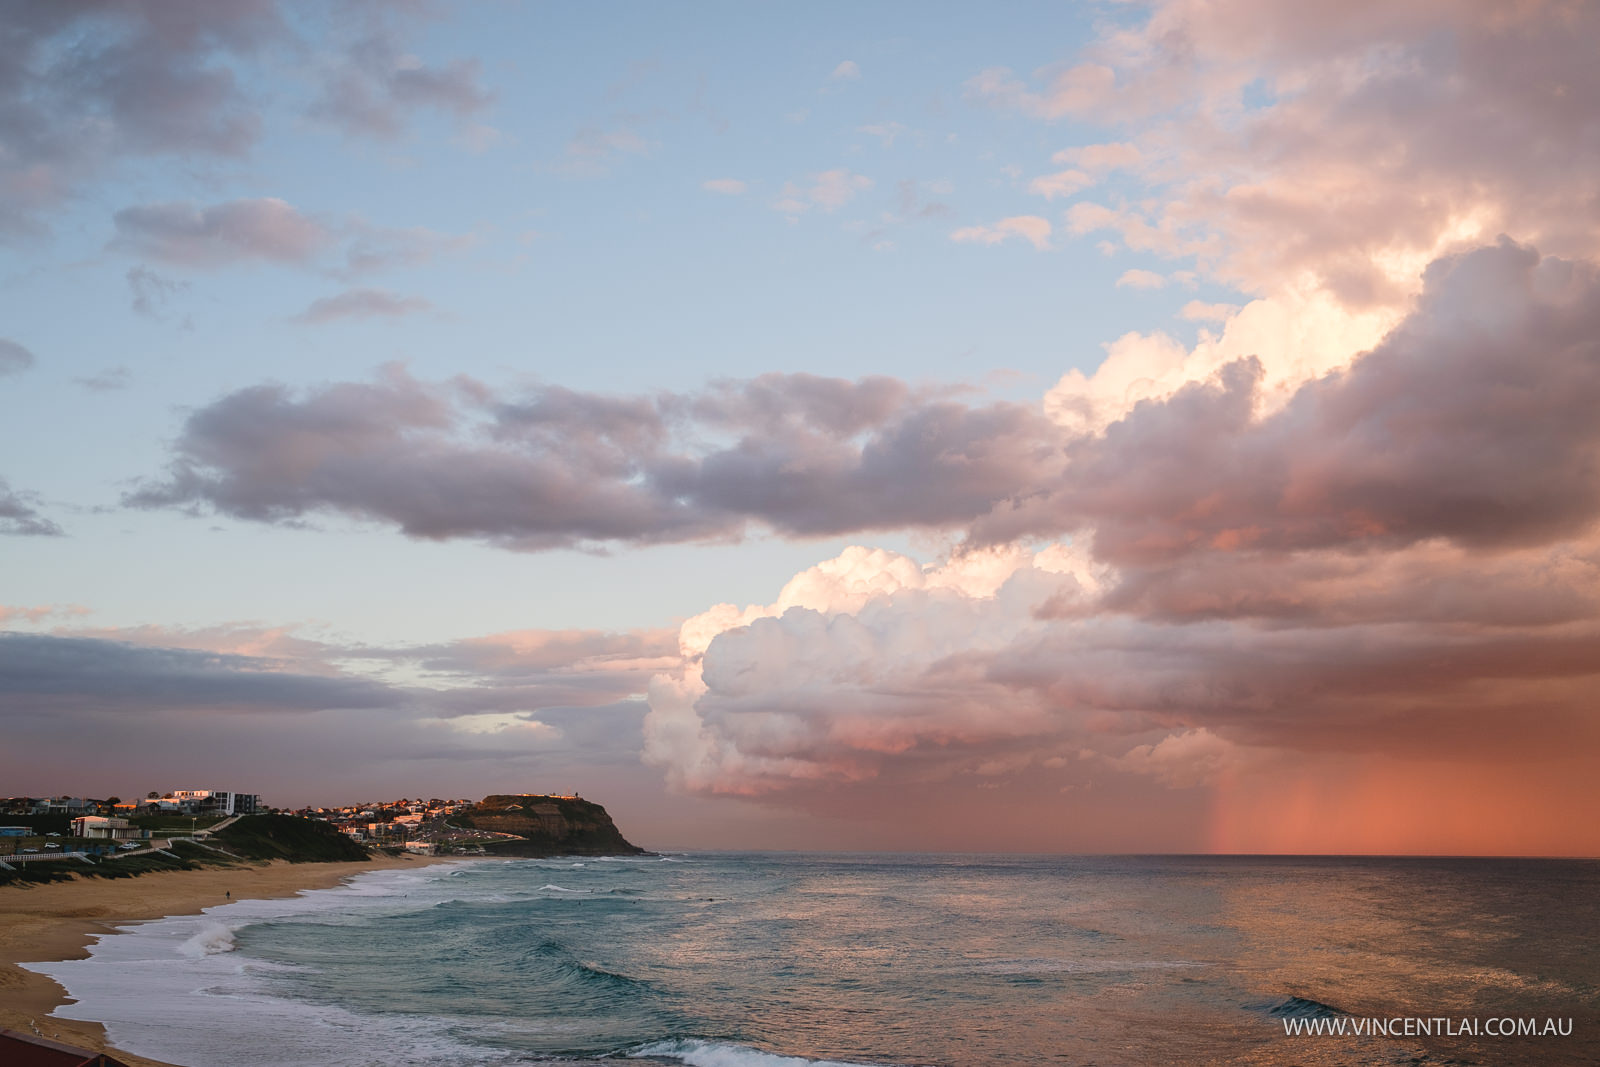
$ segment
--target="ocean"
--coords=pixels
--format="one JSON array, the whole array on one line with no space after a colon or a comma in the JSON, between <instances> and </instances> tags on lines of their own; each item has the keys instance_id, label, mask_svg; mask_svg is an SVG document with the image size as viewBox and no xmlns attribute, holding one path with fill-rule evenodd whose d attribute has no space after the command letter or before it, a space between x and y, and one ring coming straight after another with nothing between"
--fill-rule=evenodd
<instances>
[{"instance_id":1,"label":"ocean","mask_svg":"<svg viewBox=\"0 0 1600 1067\"><path fill-rule=\"evenodd\" d=\"M99 939L88 959L37 965L77 998L58 1014L103 1021L117 1047L190 1067L337 1067L628 1062L720 1067L806 1067L814 1063L908 1065L1600 1064L1600 862L1549 860L688 853L612 859L478 860L364 874L345 886L288 899L234 902L194 916L138 924ZM1285 1027L1321 1019L1360 1025L1377 1017L1391 1034L1286 1035ZM1481 1032L1505 1019L1556 1023L1550 1034L1505 1037ZM1451 1033L1422 1035L1412 1018Z\"/></svg>"}]
</instances>

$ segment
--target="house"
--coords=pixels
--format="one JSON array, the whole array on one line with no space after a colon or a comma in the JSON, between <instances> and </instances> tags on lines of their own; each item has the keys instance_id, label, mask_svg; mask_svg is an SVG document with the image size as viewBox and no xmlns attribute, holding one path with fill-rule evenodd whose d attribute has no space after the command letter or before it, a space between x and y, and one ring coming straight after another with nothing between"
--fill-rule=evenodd
<instances>
[{"instance_id":1,"label":"house","mask_svg":"<svg viewBox=\"0 0 1600 1067\"><path fill-rule=\"evenodd\" d=\"M6 1029L0 1031L0 1061L10 1067L127 1067L126 1063L108 1055L55 1042L34 1035Z\"/></svg>"},{"instance_id":2,"label":"house","mask_svg":"<svg viewBox=\"0 0 1600 1067\"><path fill-rule=\"evenodd\" d=\"M92 839L129 840L149 837L149 831L131 826L128 820L120 818L93 816L86 816L71 820L72 836Z\"/></svg>"}]
</instances>

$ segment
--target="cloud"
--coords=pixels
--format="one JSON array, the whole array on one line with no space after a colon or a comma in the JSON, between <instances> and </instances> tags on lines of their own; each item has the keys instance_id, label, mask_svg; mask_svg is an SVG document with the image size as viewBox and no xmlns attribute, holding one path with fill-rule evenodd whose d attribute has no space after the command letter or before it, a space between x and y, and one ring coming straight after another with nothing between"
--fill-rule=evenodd
<instances>
[{"instance_id":1,"label":"cloud","mask_svg":"<svg viewBox=\"0 0 1600 1067\"><path fill-rule=\"evenodd\" d=\"M116 234L109 248L173 264L194 267L218 266L255 260L279 263L306 263L332 240L328 230L287 203L274 197L231 201L203 207L192 203L159 203L125 208L115 213Z\"/></svg>"},{"instance_id":2,"label":"cloud","mask_svg":"<svg viewBox=\"0 0 1600 1067\"><path fill-rule=\"evenodd\" d=\"M492 131L472 121L489 107L493 96L482 83L482 64L474 58L455 59L441 65L432 65L404 50L395 27L376 22L322 72L319 93L308 113L348 135L388 140L399 136L417 112L432 111L449 115L481 147Z\"/></svg>"},{"instance_id":3,"label":"cloud","mask_svg":"<svg viewBox=\"0 0 1600 1067\"><path fill-rule=\"evenodd\" d=\"M1571 226L1572 205L1593 204L1600 193L1600 116L1576 103L1600 92L1590 55L1600 29L1600 12L1585 6L1537 3L1506 9L1477 4L1418 4L1399 11L1296 6L1277 8L1247 0L1166 0L1135 25L1109 27L1074 64L1023 79L1005 71L986 71L968 83L974 96L1046 120L1073 118L1112 127L1119 140L1064 149L1054 160L1094 175L1119 168L1145 187L1128 201L1079 206L1072 229L1113 229L1129 247L1197 258L1204 271L1253 293L1269 294L1286 281L1322 286L1350 307L1404 305L1418 289L1422 267L1437 257L1503 233L1562 257L1587 257L1600 252L1600 233L1591 218Z\"/></svg>"},{"instance_id":4,"label":"cloud","mask_svg":"<svg viewBox=\"0 0 1600 1067\"><path fill-rule=\"evenodd\" d=\"M74 379L74 383L89 392L100 393L119 391L128 387L132 374L126 366L114 366L88 376L81 376Z\"/></svg>"},{"instance_id":5,"label":"cloud","mask_svg":"<svg viewBox=\"0 0 1600 1067\"><path fill-rule=\"evenodd\" d=\"M151 1L114 5L37 5L8 13L6 33L0 43L0 139L0 238L42 230L42 217L119 157L168 155L237 158L248 152L260 134L260 118L240 88L235 66L281 41L285 30L275 4L249 0L229 5L176 5Z\"/></svg>"},{"instance_id":6,"label":"cloud","mask_svg":"<svg viewBox=\"0 0 1600 1067\"><path fill-rule=\"evenodd\" d=\"M797 216L816 208L831 213L845 206L860 193L873 187L873 180L862 175L855 174L846 169L835 169L814 174L806 185L789 182L784 185L779 199L772 205L774 209L791 216Z\"/></svg>"},{"instance_id":7,"label":"cloud","mask_svg":"<svg viewBox=\"0 0 1600 1067\"><path fill-rule=\"evenodd\" d=\"M0 605L0 625L19 622L35 625L41 624L50 620L87 615L91 611L80 605L36 605L27 607Z\"/></svg>"},{"instance_id":8,"label":"cloud","mask_svg":"<svg viewBox=\"0 0 1600 1067\"><path fill-rule=\"evenodd\" d=\"M169 476L138 488L127 501L141 507L201 507L255 521L295 521L320 513L338 513L397 527L409 536L433 539L473 538L524 551L583 544L676 542L736 538L754 523L793 537L829 536L846 530L960 527L1019 487L1043 478L1057 460L1047 442L1055 430L1041 415L1014 404L970 406L881 377L850 381L803 375L768 375L747 381L718 383L701 392L638 397L585 394L552 387L506 398L473 381L425 384L392 367L375 382L339 384L298 393L274 384L241 389L191 414L180 435Z\"/></svg>"},{"instance_id":9,"label":"cloud","mask_svg":"<svg viewBox=\"0 0 1600 1067\"><path fill-rule=\"evenodd\" d=\"M40 513L34 505L38 499L36 494L13 490L4 478L0 478L0 535L23 536L63 536L64 532L60 526Z\"/></svg>"},{"instance_id":10,"label":"cloud","mask_svg":"<svg viewBox=\"0 0 1600 1067\"><path fill-rule=\"evenodd\" d=\"M1196 300L1186 303L1180 312L1183 318L1190 321L1211 322L1226 322L1239 312L1239 306L1225 303L1209 303Z\"/></svg>"},{"instance_id":11,"label":"cloud","mask_svg":"<svg viewBox=\"0 0 1600 1067\"><path fill-rule=\"evenodd\" d=\"M66 710L150 713L163 709L200 708L210 710L281 712L397 706L402 697L386 686L357 679L322 677L282 672L273 660L176 648L155 648L99 639L0 633L0 707L10 720Z\"/></svg>"},{"instance_id":12,"label":"cloud","mask_svg":"<svg viewBox=\"0 0 1600 1067\"><path fill-rule=\"evenodd\" d=\"M0 633L0 708L12 743L0 749L0 771L14 788L37 793L54 788L100 793L127 789L125 782L180 777L202 763L214 774L267 794L271 803L344 802L363 793L385 794L400 779L439 794L460 792L464 766L484 793L499 788L532 788L553 778L606 790L607 800L636 793L643 704L635 700L599 704L602 685L581 689L586 676L632 677L624 659L628 643L645 652L653 639L645 635L548 636L547 645L572 649L570 661L553 651L518 665L516 648L508 657L455 655L448 644L425 650L380 650L332 645L295 636L287 629L244 626L176 632L155 628L46 634ZM421 656L437 656L463 669L413 680L402 677ZM562 694L562 687L543 681L563 674L586 706L541 705L537 698ZM387 664L401 682L353 675L332 663ZM73 751L70 763L18 755ZM580 659L586 654L601 665L587 675ZM480 649L517 636L497 635L478 643ZM91 747L75 743L86 735L98 739ZM613 693L633 683L611 683Z\"/></svg>"},{"instance_id":13,"label":"cloud","mask_svg":"<svg viewBox=\"0 0 1600 1067\"><path fill-rule=\"evenodd\" d=\"M657 146L640 132L650 116L624 114L616 117L610 126L588 125L578 130L565 146L565 158L559 169L572 176L589 177L605 175L621 160L630 156L647 156Z\"/></svg>"},{"instance_id":14,"label":"cloud","mask_svg":"<svg viewBox=\"0 0 1600 1067\"><path fill-rule=\"evenodd\" d=\"M829 74L830 81L853 81L860 79L860 69L856 62L849 60L843 60Z\"/></svg>"},{"instance_id":15,"label":"cloud","mask_svg":"<svg viewBox=\"0 0 1600 1067\"><path fill-rule=\"evenodd\" d=\"M171 280L142 265L129 268L125 276L131 294L131 307L135 314L153 318L162 318L167 305L177 293L187 289L187 283Z\"/></svg>"},{"instance_id":16,"label":"cloud","mask_svg":"<svg viewBox=\"0 0 1600 1067\"><path fill-rule=\"evenodd\" d=\"M32 368L36 361L32 352L21 344L4 338L0 338L0 378L20 373Z\"/></svg>"},{"instance_id":17,"label":"cloud","mask_svg":"<svg viewBox=\"0 0 1600 1067\"><path fill-rule=\"evenodd\" d=\"M730 178L721 178L704 181L701 187L707 191L724 195L742 195L747 189L747 184L742 180Z\"/></svg>"},{"instance_id":18,"label":"cloud","mask_svg":"<svg viewBox=\"0 0 1600 1067\"><path fill-rule=\"evenodd\" d=\"M482 114L491 100L476 59L460 58L434 64L409 53L403 42L418 21L416 5L359 5L330 13L274 0L241 0L224 4L131 0L115 4L40 4L10 13L0 46L0 216L0 240L44 231L50 214L86 185L101 179L122 159L243 160L263 137L264 119L254 86L267 79L280 88L308 82L317 88L309 112L350 136L393 138L419 113L432 111L453 117L468 142L484 142Z\"/></svg>"},{"instance_id":19,"label":"cloud","mask_svg":"<svg viewBox=\"0 0 1600 1067\"><path fill-rule=\"evenodd\" d=\"M343 229L350 242L345 251L345 267L337 273L341 278L354 279L384 271L426 265L441 256L463 252L477 243L473 234L450 234L423 227L384 227L357 220Z\"/></svg>"},{"instance_id":20,"label":"cloud","mask_svg":"<svg viewBox=\"0 0 1600 1067\"><path fill-rule=\"evenodd\" d=\"M1080 170L1063 171L1031 180L1028 188L1031 193L1044 196L1048 201L1059 197L1068 197L1094 184L1095 180L1092 176Z\"/></svg>"},{"instance_id":21,"label":"cloud","mask_svg":"<svg viewBox=\"0 0 1600 1067\"><path fill-rule=\"evenodd\" d=\"M1335 546L1399 546L1439 537L1467 546L1505 547L1576 535L1600 516L1600 431L1589 413L1600 400L1600 278L1594 266L1545 257L1509 242L1436 262L1418 308L1384 342L1344 370L1303 384L1281 408L1257 418L1261 363L1248 357L1226 365L1209 384L1186 384L1164 402L1140 404L1102 434L1071 445L1069 475L1055 487L979 524L980 537L1053 532L1034 520L1053 513L1062 524L1056 531L1092 524L1097 552L1109 560L1152 559L1216 549L1278 550Z\"/></svg>"},{"instance_id":22,"label":"cloud","mask_svg":"<svg viewBox=\"0 0 1600 1067\"><path fill-rule=\"evenodd\" d=\"M1329 804L1360 793L1363 818L1339 824L1341 848L1446 848L1445 837L1477 848L1589 848L1485 836L1440 814L1454 804L1477 810L1476 783L1494 781L1496 803L1542 818L1592 789L1577 754L1600 742L1589 705L1600 664L1600 437L1591 414L1600 398L1600 273L1593 264L1564 261L1506 242L1436 262L1418 306L1383 343L1344 369L1304 383L1270 411L1256 404L1260 365L1246 358L1224 366L1213 380L1135 403L1107 425L1080 424L1059 441L1067 462L978 521L965 548L930 566L884 550L853 548L796 576L770 605L717 605L681 625L679 665L651 681L645 755L679 790L827 813L882 807L911 814L949 795L996 818L1007 804L980 799L993 788L1015 798L1063 790L1143 842L1188 802L1159 795L1204 788L1223 808L1229 847L1311 848L1331 830L1311 819L1280 835L1250 826L1233 804L1278 803L1311 780ZM1450 799L1398 824L1381 816L1406 790L1406 767ZM1109 790L1138 808L1137 818L1091 799Z\"/></svg>"},{"instance_id":23,"label":"cloud","mask_svg":"<svg viewBox=\"0 0 1600 1067\"><path fill-rule=\"evenodd\" d=\"M295 317L295 321L306 324L325 324L343 319L380 317L395 318L416 312L429 310L433 305L421 297L404 297L381 289L359 288L345 291L334 296L317 299L304 311Z\"/></svg>"},{"instance_id":24,"label":"cloud","mask_svg":"<svg viewBox=\"0 0 1600 1067\"><path fill-rule=\"evenodd\" d=\"M1032 244L1036 250L1045 251L1050 249L1051 224L1047 220L1037 216L1017 216L1002 219L992 225L982 225L960 228L951 233L951 239L958 243L999 244L1013 237L1021 238Z\"/></svg>"},{"instance_id":25,"label":"cloud","mask_svg":"<svg viewBox=\"0 0 1600 1067\"><path fill-rule=\"evenodd\" d=\"M1167 280L1165 276L1152 271L1141 269L1129 269L1119 276L1115 284L1118 288L1127 287L1145 290L1159 289L1165 287Z\"/></svg>"},{"instance_id":26,"label":"cloud","mask_svg":"<svg viewBox=\"0 0 1600 1067\"><path fill-rule=\"evenodd\" d=\"M902 135L908 132L908 128L899 122L890 121L864 125L857 128L857 132L866 134L878 138L884 147L892 147L895 141Z\"/></svg>"}]
</instances>

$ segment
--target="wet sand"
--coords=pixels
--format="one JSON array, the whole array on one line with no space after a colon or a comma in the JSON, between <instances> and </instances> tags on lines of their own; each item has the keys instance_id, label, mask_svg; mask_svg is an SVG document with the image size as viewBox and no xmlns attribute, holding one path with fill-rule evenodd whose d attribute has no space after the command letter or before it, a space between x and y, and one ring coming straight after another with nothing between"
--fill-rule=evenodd
<instances>
[{"instance_id":1,"label":"wet sand","mask_svg":"<svg viewBox=\"0 0 1600 1067\"><path fill-rule=\"evenodd\" d=\"M148 873L132 879L77 878L72 881L27 887L0 887L0 1028L36 1034L79 1047L108 1052L135 1067L168 1067L159 1061L138 1057L108 1045L103 1027L99 1023L53 1018L49 1013L68 1000L65 990L51 978L20 968L20 963L86 958L92 937L131 922L194 913L233 900L293 896L301 890L331 888L354 876L369 871L429 865L441 859L427 856L376 857L369 862L310 863L292 864L282 861L260 866Z\"/></svg>"}]
</instances>

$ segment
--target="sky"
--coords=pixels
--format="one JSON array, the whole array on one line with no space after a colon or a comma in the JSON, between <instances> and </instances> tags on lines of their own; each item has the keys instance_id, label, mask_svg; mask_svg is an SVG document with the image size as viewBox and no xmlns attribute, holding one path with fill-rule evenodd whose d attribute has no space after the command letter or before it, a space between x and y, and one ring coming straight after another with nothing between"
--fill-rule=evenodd
<instances>
[{"instance_id":1,"label":"sky","mask_svg":"<svg viewBox=\"0 0 1600 1067\"><path fill-rule=\"evenodd\" d=\"M659 848L1594 855L1600 850L1600 107L1600 7L1556 0L1298 4L1227 0L985 5L593 4L137 0L18 3L0 25L0 794L136 795L185 787L256 792L274 806L573 789L606 805L630 839Z\"/></svg>"}]
</instances>

